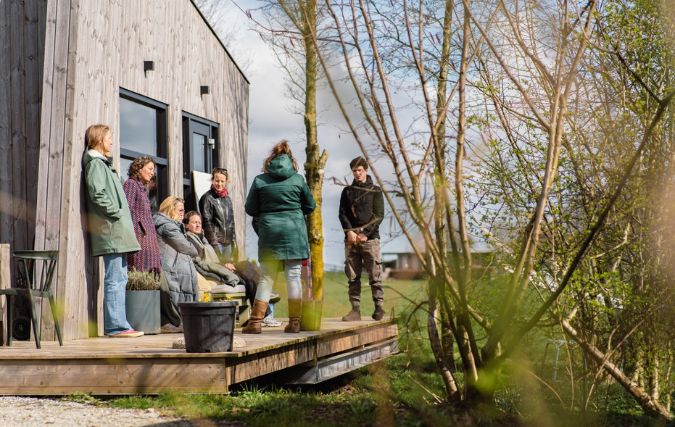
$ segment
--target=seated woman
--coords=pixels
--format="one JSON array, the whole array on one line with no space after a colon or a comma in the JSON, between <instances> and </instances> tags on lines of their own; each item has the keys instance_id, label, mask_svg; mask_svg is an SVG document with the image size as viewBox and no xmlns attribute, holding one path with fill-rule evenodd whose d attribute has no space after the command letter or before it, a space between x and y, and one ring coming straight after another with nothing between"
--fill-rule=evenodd
<instances>
[{"instance_id":1,"label":"seated woman","mask_svg":"<svg viewBox=\"0 0 675 427\"><path fill-rule=\"evenodd\" d=\"M153 219L158 237L162 268L161 304L162 332L182 332L181 320L178 307L178 302L186 302L197 301L199 292L198 287L197 272L191 258L198 256L199 252L187 238L182 220L184 216L184 200L180 198L171 196L164 200L161 204L158 212L153 215Z\"/></svg>"},{"instance_id":2,"label":"seated woman","mask_svg":"<svg viewBox=\"0 0 675 427\"><path fill-rule=\"evenodd\" d=\"M187 231L186 235L189 241L194 245L198 252L197 256L192 258L198 273L206 279L212 279L234 287L244 282L235 274L235 266L230 263L221 264L215 250L204 236L202 229L202 223L200 214L195 211L189 211L184 217L183 222ZM200 298L202 291L209 290L200 284Z\"/></svg>"},{"instance_id":3,"label":"seated woman","mask_svg":"<svg viewBox=\"0 0 675 427\"><path fill-rule=\"evenodd\" d=\"M200 281L200 300L202 292L208 290L211 285L202 286L201 283L206 282L211 279L233 286L243 284L246 289L246 299L253 303L260 277L260 273L249 260L240 261L235 264L229 263L221 264L214 248L209 244L202 231L201 215L196 211L186 213L183 221L187 231L187 238L192 242L199 252L198 256L193 258L198 273L206 279ZM267 322L262 326L280 326L281 322L274 319L272 315L273 303L266 313ZM280 300L277 294L272 297L272 303Z\"/></svg>"}]
</instances>

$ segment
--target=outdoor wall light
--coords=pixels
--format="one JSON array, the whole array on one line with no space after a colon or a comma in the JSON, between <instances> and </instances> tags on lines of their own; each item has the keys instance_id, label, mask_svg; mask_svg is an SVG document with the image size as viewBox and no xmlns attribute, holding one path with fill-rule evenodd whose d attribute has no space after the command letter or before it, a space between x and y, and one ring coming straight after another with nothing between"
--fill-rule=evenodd
<instances>
[{"instance_id":1,"label":"outdoor wall light","mask_svg":"<svg viewBox=\"0 0 675 427\"><path fill-rule=\"evenodd\" d=\"M210 86L200 86L200 95L206 95L210 94Z\"/></svg>"},{"instance_id":2,"label":"outdoor wall light","mask_svg":"<svg viewBox=\"0 0 675 427\"><path fill-rule=\"evenodd\" d=\"M150 71L154 71L154 61L144 61L143 64L144 73L147 77L147 72Z\"/></svg>"}]
</instances>

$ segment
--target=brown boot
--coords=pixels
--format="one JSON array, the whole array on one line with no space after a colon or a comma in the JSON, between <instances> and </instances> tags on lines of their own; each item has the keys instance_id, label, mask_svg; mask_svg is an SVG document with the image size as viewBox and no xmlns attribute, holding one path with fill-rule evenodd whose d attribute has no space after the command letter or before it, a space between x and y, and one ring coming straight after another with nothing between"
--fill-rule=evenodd
<instances>
[{"instance_id":1,"label":"brown boot","mask_svg":"<svg viewBox=\"0 0 675 427\"><path fill-rule=\"evenodd\" d=\"M251 314L247 326L241 329L243 334L261 334L261 322L264 317L268 304L268 302L264 302L255 298L253 306L251 309Z\"/></svg>"},{"instance_id":2,"label":"brown boot","mask_svg":"<svg viewBox=\"0 0 675 427\"><path fill-rule=\"evenodd\" d=\"M380 305L376 305L375 310L372 316L373 319L377 321L382 320L382 319L384 316L384 311L382 306Z\"/></svg>"},{"instance_id":3,"label":"brown boot","mask_svg":"<svg viewBox=\"0 0 675 427\"><path fill-rule=\"evenodd\" d=\"M288 299L289 321L288 325L285 327L284 332L289 333L300 333L300 319L302 315L302 299Z\"/></svg>"},{"instance_id":4,"label":"brown boot","mask_svg":"<svg viewBox=\"0 0 675 427\"><path fill-rule=\"evenodd\" d=\"M346 315L342 318L342 321L361 321L360 309L360 305L352 305L352 310Z\"/></svg>"}]
</instances>

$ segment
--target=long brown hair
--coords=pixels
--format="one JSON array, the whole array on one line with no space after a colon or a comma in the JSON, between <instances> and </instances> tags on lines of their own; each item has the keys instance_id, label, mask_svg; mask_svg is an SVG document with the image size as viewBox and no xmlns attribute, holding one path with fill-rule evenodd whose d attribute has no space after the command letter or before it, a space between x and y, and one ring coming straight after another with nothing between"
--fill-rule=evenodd
<instances>
[{"instance_id":1,"label":"long brown hair","mask_svg":"<svg viewBox=\"0 0 675 427\"><path fill-rule=\"evenodd\" d=\"M283 140L278 143L272 148L268 157L264 160L263 165L262 172L267 173L266 167L268 166L275 157L285 154L289 156L292 161L294 169L297 174L298 168L297 163L293 156L287 140Z\"/></svg>"},{"instance_id":2,"label":"long brown hair","mask_svg":"<svg viewBox=\"0 0 675 427\"><path fill-rule=\"evenodd\" d=\"M133 161L129 167L128 172L129 177L141 182L140 175L140 170L146 166L147 164L152 163L156 166L155 162L153 158L149 156L142 156L133 160Z\"/></svg>"}]
</instances>

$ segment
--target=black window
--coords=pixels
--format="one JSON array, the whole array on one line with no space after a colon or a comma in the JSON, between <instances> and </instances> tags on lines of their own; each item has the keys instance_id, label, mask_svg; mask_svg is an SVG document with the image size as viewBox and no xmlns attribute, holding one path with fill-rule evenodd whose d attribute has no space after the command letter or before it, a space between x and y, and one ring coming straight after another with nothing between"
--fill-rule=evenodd
<instances>
[{"instance_id":1,"label":"black window","mask_svg":"<svg viewBox=\"0 0 675 427\"><path fill-rule=\"evenodd\" d=\"M128 179L128 168L134 159L141 156L150 156L155 160L156 168L156 175L153 183L151 183L149 195L153 211L157 210L159 205L168 195L167 122L167 105L127 90L120 88L120 162L121 168L120 173L124 179Z\"/></svg>"},{"instance_id":2,"label":"black window","mask_svg":"<svg viewBox=\"0 0 675 427\"><path fill-rule=\"evenodd\" d=\"M191 181L193 171L197 171L206 173L210 173L213 168L220 166L218 163L218 148L219 144L218 137L218 124L208 120L183 111L183 179L185 206L186 211L193 210L197 208Z\"/></svg>"}]
</instances>

